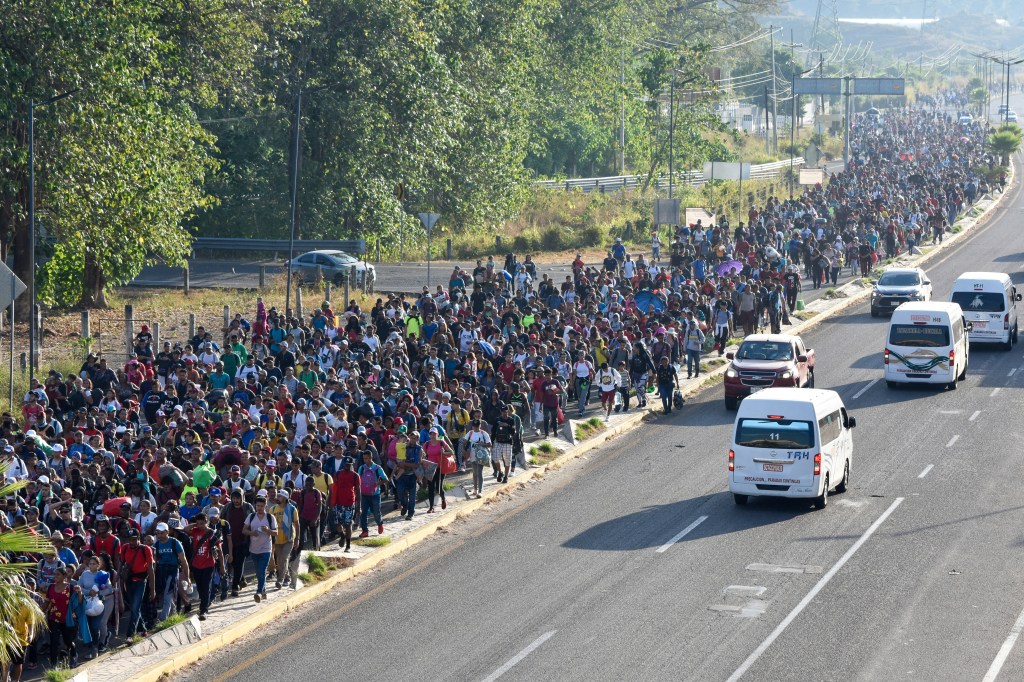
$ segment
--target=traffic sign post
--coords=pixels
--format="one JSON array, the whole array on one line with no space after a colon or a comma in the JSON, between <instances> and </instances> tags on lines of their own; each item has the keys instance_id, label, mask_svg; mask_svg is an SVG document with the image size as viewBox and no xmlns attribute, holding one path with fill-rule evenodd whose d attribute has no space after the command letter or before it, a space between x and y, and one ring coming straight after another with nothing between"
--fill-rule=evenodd
<instances>
[{"instance_id":1,"label":"traffic sign post","mask_svg":"<svg viewBox=\"0 0 1024 682\"><path fill-rule=\"evenodd\" d=\"M433 228L440 216L439 214L428 212L423 212L418 214L421 221L427 232L428 240L427 263L427 283L428 291L431 284L431 237Z\"/></svg>"},{"instance_id":2,"label":"traffic sign post","mask_svg":"<svg viewBox=\"0 0 1024 682\"><path fill-rule=\"evenodd\" d=\"M14 407L14 327L15 314L14 301L27 290L27 286L0 260L0 305L0 309L9 308L10 314L9 375L9 406L13 413ZM36 311L32 311L33 319Z\"/></svg>"}]
</instances>

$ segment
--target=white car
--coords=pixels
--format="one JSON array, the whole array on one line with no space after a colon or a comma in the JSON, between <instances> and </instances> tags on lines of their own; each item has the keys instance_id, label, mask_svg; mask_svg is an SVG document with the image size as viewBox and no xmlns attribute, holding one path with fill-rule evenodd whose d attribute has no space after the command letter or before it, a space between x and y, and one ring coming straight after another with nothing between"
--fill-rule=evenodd
<instances>
[{"instance_id":1,"label":"white car","mask_svg":"<svg viewBox=\"0 0 1024 682\"><path fill-rule=\"evenodd\" d=\"M871 316L875 317L884 312L890 313L903 303L910 301L930 301L932 297L932 288L931 281L923 270L919 268L887 268L874 285L871 297Z\"/></svg>"},{"instance_id":2,"label":"white car","mask_svg":"<svg viewBox=\"0 0 1024 682\"><path fill-rule=\"evenodd\" d=\"M1017 113L1011 110L1006 112L1006 116L1005 118L1006 122L1018 123L1018 118Z\"/></svg>"},{"instance_id":3,"label":"white car","mask_svg":"<svg viewBox=\"0 0 1024 682\"><path fill-rule=\"evenodd\" d=\"M331 281L337 285L344 285L345 277L355 268L356 280L350 283L354 285L361 285L365 279L367 284L372 283L376 277L374 266L340 250L314 250L301 255L290 261L293 275L301 280L313 281L316 277L318 266L321 268L324 279Z\"/></svg>"}]
</instances>

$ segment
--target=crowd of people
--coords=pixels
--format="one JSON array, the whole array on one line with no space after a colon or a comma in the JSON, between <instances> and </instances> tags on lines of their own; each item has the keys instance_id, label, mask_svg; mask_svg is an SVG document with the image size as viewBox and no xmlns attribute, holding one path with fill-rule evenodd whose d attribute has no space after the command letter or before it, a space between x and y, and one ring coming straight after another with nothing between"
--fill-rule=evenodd
<instances>
[{"instance_id":1,"label":"crowd of people","mask_svg":"<svg viewBox=\"0 0 1024 682\"><path fill-rule=\"evenodd\" d=\"M20 679L22 662L34 667L46 642L51 666L105 651L114 635L144 635L170 613L196 611L203 620L215 602L243 595L260 603L271 589L295 587L298 552L335 541L347 551L354 539L385 534L384 515L394 515L394 524L447 506L445 477L472 472L466 494L480 496L487 477L504 482L516 467L529 467L525 440L556 436L567 418L597 408L604 417L644 406L656 393L666 414L680 407L680 380L701 375L701 355L724 351L729 338L767 328L779 332L805 287L835 283L843 267L866 274L877 261L937 238L987 187L972 169L986 162L982 127L962 125L937 109L908 109L858 121L849 167L790 200L770 198L738 220L679 226L632 251L618 238L603 261L589 264L578 254L564 282L540 273L531 256L480 259L471 269L454 268L448 283L417 295L382 295L369 310L352 301L337 311L328 300L303 320L257 300L252 319L237 314L226 329L197 329L193 338L158 343L143 324L127 363L90 354L75 376L53 372L31 385L19 413L2 415L0 445L8 482L26 481L24 489L3 499L0 531L25 527L49 540L53 551L21 558L38 563L29 583L47 618L48 632L19 631L26 651L14 653L12 679Z\"/></svg>"}]
</instances>

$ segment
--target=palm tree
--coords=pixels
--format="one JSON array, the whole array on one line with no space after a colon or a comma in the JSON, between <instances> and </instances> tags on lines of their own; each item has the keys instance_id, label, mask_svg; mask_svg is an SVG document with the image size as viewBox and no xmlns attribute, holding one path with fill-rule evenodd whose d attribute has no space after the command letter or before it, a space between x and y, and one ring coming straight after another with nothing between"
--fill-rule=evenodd
<instances>
[{"instance_id":1,"label":"palm tree","mask_svg":"<svg viewBox=\"0 0 1024 682\"><path fill-rule=\"evenodd\" d=\"M999 155L1001 160L1001 165L1005 166L1009 166L1009 156L1014 153L1021 147L1022 137L1011 130L999 130L990 136L988 142L988 146L991 151Z\"/></svg>"},{"instance_id":2,"label":"palm tree","mask_svg":"<svg viewBox=\"0 0 1024 682\"><path fill-rule=\"evenodd\" d=\"M19 557L30 554L52 553L52 546L43 538L24 526L16 529L9 528L5 519L0 525L0 665L6 669L10 662L10 651L22 651L22 643L14 623L27 624L32 631L38 632L45 624L45 617L25 583L24 579L35 564L16 561L5 557ZM11 484L0 486L0 499L15 495L27 482L22 480ZM4 478L10 462L0 461L0 478Z\"/></svg>"}]
</instances>

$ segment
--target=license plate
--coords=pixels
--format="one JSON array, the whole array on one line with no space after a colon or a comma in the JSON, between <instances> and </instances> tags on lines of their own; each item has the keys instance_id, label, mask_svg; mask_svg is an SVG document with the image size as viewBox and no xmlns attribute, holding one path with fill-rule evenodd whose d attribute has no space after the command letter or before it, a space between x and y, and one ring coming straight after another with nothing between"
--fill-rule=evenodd
<instances>
[{"instance_id":1,"label":"license plate","mask_svg":"<svg viewBox=\"0 0 1024 682\"><path fill-rule=\"evenodd\" d=\"M979 329L987 327L987 321L976 321L974 322L973 323L973 327L977 329Z\"/></svg>"},{"instance_id":2,"label":"license plate","mask_svg":"<svg viewBox=\"0 0 1024 682\"><path fill-rule=\"evenodd\" d=\"M764 387L756 386L758 387L751 387L750 391L751 393L755 393L761 391Z\"/></svg>"},{"instance_id":3,"label":"license plate","mask_svg":"<svg viewBox=\"0 0 1024 682\"><path fill-rule=\"evenodd\" d=\"M783 472L784 468L782 464L773 464L767 463L763 465L763 470L767 472Z\"/></svg>"}]
</instances>

